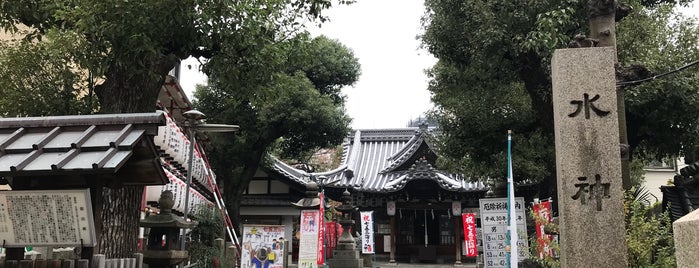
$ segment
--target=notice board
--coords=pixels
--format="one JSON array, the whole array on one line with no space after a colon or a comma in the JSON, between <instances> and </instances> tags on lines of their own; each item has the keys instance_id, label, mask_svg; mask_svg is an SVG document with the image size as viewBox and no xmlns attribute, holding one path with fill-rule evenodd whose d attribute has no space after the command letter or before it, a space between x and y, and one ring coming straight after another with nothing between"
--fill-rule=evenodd
<instances>
[{"instance_id":1,"label":"notice board","mask_svg":"<svg viewBox=\"0 0 699 268\"><path fill-rule=\"evenodd\" d=\"M0 191L0 243L4 243L6 247L19 246L65 246L70 245L92 247L96 245L96 237L89 189L74 190L8 191Z\"/></svg>"}]
</instances>

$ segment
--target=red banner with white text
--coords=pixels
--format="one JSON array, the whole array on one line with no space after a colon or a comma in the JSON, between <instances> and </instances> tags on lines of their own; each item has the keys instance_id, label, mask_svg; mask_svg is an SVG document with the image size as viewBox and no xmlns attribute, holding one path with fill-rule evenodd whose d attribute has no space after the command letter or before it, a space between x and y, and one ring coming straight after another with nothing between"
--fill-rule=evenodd
<instances>
[{"instance_id":1,"label":"red banner with white text","mask_svg":"<svg viewBox=\"0 0 699 268\"><path fill-rule=\"evenodd\" d=\"M319 222L318 241L318 245L317 264L319 265L323 265L325 260L324 255L324 248L325 228L325 224L324 220L325 216L324 209L324 194L322 191L319 195L320 200L319 211Z\"/></svg>"},{"instance_id":2,"label":"red banner with white text","mask_svg":"<svg viewBox=\"0 0 699 268\"><path fill-rule=\"evenodd\" d=\"M337 240L338 238L336 226L339 225L335 222L327 222L326 225L326 230L325 230L327 242L327 248L335 248L337 244Z\"/></svg>"},{"instance_id":3,"label":"red banner with white text","mask_svg":"<svg viewBox=\"0 0 699 268\"><path fill-rule=\"evenodd\" d=\"M476 222L476 218L475 214L471 213L463 213L462 218L464 234L465 246L465 252L467 257L473 257L477 256L477 245Z\"/></svg>"},{"instance_id":4,"label":"red banner with white text","mask_svg":"<svg viewBox=\"0 0 699 268\"><path fill-rule=\"evenodd\" d=\"M534 204L533 209L534 213L538 215L535 220L536 236L538 244L538 255L539 259L543 259L545 257L549 257L553 256L553 249L550 245L552 239L552 235L546 235L544 231L545 224L551 222L551 201L543 201L537 204Z\"/></svg>"}]
</instances>

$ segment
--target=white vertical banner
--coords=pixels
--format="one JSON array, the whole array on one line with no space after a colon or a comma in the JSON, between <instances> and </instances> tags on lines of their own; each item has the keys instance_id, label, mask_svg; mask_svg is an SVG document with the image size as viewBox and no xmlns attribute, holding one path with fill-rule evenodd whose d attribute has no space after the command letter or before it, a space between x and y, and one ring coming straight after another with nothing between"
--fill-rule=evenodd
<instances>
[{"instance_id":1,"label":"white vertical banner","mask_svg":"<svg viewBox=\"0 0 699 268\"><path fill-rule=\"evenodd\" d=\"M517 218L515 206L515 197L513 177L513 170L511 152L512 131L508 129L508 180L507 178L508 186L508 193L507 197L508 209L508 246L510 247L508 252L509 256L509 268L518 268L518 264L519 260L518 256L519 254L518 245Z\"/></svg>"},{"instance_id":2,"label":"white vertical banner","mask_svg":"<svg viewBox=\"0 0 699 268\"><path fill-rule=\"evenodd\" d=\"M375 252L374 244L373 223L373 211L360 211L361 218L362 242L362 254L374 254Z\"/></svg>"},{"instance_id":3,"label":"white vertical banner","mask_svg":"<svg viewBox=\"0 0 699 268\"><path fill-rule=\"evenodd\" d=\"M319 227L318 229L319 219L319 210L301 210L300 229L300 235L298 264L297 267L302 268L317 268L318 237ZM256 267L259 268L268 268L266 267Z\"/></svg>"}]
</instances>

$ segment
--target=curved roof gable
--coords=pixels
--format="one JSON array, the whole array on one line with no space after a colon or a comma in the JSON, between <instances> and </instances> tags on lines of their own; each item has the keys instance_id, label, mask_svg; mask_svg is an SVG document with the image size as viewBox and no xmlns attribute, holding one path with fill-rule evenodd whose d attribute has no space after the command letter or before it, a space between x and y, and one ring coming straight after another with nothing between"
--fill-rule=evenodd
<instances>
[{"instance_id":1,"label":"curved roof gable","mask_svg":"<svg viewBox=\"0 0 699 268\"><path fill-rule=\"evenodd\" d=\"M418 130L415 134L399 151L387 158L388 162L389 161L388 165L380 173L385 173L398 170L396 169L401 166L407 163L416 153L423 143L425 143L425 136L427 135L426 131Z\"/></svg>"},{"instance_id":2,"label":"curved roof gable","mask_svg":"<svg viewBox=\"0 0 699 268\"><path fill-rule=\"evenodd\" d=\"M282 163L275 159L272 168L300 183L308 182L311 176L319 177L324 176L322 183L328 187L352 188L363 192L394 192L402 189L409 181L421 179L435 180L440 187L446 190L463 192L488 190L482 182L472 183L462 176L435 169L428 161L415 156L423 145L429 146L429 131L426 127L422 129L414 128L356 130L345 140L343 156L340 167L328 172L316 173L307 173Z\"/></svg>"}]
</instances>

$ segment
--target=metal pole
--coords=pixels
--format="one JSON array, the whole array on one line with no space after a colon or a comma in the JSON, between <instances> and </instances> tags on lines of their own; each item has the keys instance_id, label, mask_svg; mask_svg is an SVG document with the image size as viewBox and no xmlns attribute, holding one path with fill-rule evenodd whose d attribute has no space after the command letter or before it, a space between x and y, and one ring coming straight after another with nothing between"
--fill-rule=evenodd
<instances>
[{"instance_id":1,"label":"metal pole","mask_svg":"<svg viewBox=\"0 0 699 268\"><path fill-rule=\"evenodd\" d=\"M511 251L512 247L511 242L512 231L510 227L511 227L511 223L510 212L512 208L512 205L510 201L510 189L511 185L510 183L514 180L511 176L511 161L510 157L511 149L511 130L508 130L507 142L507 154L508 160L507 173L508 171L507 178L507 183L508 181L507 188L507 223L506 246L508 247L506 250L506 267L509 268L511 267L511 256L512 252Z\"/></svg>"},{"instance_id":2,"label":"metal pole","mask_svg":"<svg viewBox=\"0 0 699 268\"><path fill-rule=\"evenodd\" d=\"M192 171L193 159L194 147L196 140L195 135L196 121L193 119L189 119L190 127L189 129L190 143L188 155L188 167L186 179L185 202L184 213L183 211L184 217L185 222L187 220L189 209L189 195L190 187L192 176ZM185 250L185 241L186 229L184 229L181 238L181 250Z\"/></svg>"}]
</instances>

